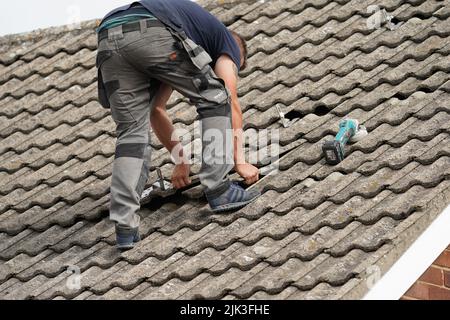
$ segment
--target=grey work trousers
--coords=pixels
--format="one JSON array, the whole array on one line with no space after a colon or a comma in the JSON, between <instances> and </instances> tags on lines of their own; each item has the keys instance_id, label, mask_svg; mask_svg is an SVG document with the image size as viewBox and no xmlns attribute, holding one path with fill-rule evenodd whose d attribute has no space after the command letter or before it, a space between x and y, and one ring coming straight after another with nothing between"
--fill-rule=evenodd
<instances>
[{"instance_id":1,"label":"grey work trousers","mask_svg":"<svg viewBox=\"0 0 450 320\"><path fill-rule=\"evenodd\" d=\"M202 166L199 176L207 196L217 196L227 190L229 185L228 173L233 167L233 150L231 120L230 96L222 80L217 77L207 63L201 70L193 64L188 53L183 47L180 40L173 35L173 31L165 27L146 27L141 25L141 30L122 33L120 26L110 30L109 36L99 42L98 55L102 57L99 66L110 105L112 116L116 124L117 139L111 181L110 219L120 225L134 228L139 225L140 198L148 179L150 155L149 118L155 95L162 81L166 83L189 99L197 108L202 136ZM217 139L217 134L223 135Z\"/></svg>"}]
</instances>

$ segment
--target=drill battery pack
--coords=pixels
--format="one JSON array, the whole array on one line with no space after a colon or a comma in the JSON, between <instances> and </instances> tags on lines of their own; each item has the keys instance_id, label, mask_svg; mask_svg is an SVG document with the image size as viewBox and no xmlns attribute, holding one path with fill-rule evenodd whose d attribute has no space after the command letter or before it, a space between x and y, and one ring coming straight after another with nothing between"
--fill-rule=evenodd
<instances>
[{"instance_id":1,"label":"drill battery pack","mask_svg":"<svg viewBox=\"0 0 450 320\"><path fill-rule=\"evenodd\" d=\"M339 163L343 160L344 154L343 150L341 149L341 145L338 141L334 140L330 141L326 141L322 146L323 153L325 157L326 162L329 164L335 165Z\"/></svg>"}]
</instances>

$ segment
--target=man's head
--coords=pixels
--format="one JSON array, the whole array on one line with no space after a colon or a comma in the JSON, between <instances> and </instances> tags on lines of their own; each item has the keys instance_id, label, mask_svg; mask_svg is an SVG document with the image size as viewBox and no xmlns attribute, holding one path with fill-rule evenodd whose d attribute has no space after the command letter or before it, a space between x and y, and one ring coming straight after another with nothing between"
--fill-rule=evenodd
<instances>
[{"instance_id":1,"label":"man's head","mask_svg":"<svg viewBox=\"0 0 450 320\"><path fill-rule=\"evenodd\" d=\"M248 56L247 46L245 40L241 35L234 31L231 31L232 34L235 40L238 44L240 49L240 57L241 63L240 70L244 70L247 66L247 54Z\"/></svg>"}]
</instances>

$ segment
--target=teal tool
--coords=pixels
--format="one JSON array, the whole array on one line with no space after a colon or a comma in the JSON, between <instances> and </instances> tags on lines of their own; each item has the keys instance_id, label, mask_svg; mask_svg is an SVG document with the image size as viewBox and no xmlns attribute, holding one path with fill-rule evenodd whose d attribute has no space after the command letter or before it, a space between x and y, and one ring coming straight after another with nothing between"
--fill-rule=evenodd
<instances>
[{"instance_id":1,"label":"teal tool","mask_svg":"<svg viewBox=\"0 0 450 320\"><path fill-rule=\"evenodd\" d=\"M349 141L353 142L358 141L367 134L367 130L364 126L360 126L358 120L354 119L344 118L339 125L339 130L334 140L325 142L322 147L323 152L327 163L335 165L343 161L345 154L345 146Z\"/></svg>"}]
</instances>

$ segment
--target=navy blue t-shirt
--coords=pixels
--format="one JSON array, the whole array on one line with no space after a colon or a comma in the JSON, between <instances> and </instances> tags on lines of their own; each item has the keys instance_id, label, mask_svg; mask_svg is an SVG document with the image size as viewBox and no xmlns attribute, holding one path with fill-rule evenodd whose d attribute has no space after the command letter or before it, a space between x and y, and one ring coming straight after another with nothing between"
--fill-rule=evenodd
<instances>
[{"instance_id":1,"label":"navy blue t-shirt","mask_svg":"<svg viewBox=\"0 0 450 320\"><path fill-rule=\"evenodd\" d=\"M240 68L240 50L238 44L224 24L211 14L196 3L189 0L144 0L139 2L155 16L164 23L169 22L174 25L183 30L189 38L202 47L212 58L211 66L214 67L219 57L223 54L227 54L234 62L239 70ZM110 16L115 13L128 9L131 4L114 10L105 16L105 18Z\"/></svg>"}]
</instances>

